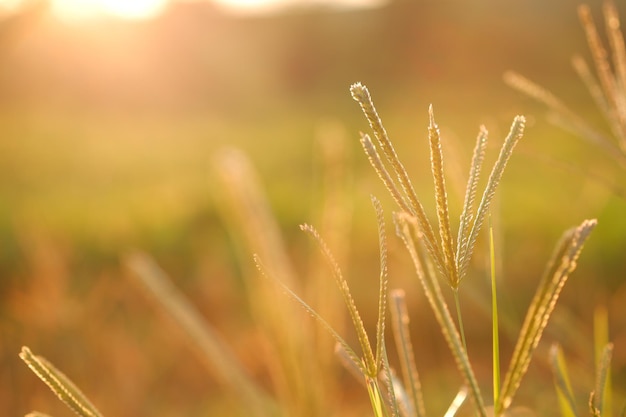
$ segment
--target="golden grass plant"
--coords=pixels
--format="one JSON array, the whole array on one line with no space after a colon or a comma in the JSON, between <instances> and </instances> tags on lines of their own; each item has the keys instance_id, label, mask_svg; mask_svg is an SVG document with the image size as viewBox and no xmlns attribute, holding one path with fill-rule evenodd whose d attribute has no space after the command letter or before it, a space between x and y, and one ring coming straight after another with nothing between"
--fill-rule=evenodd
<instances>
[{"instance_id":1,"label":"golden grass plant","mask_svg":"<svg viewBox=\"0 0 626 417\"><path fill-rule=\"evenodd\" d=\"M352 348L342 335L343 326L334 326L336 308L325 310L323 304L308 305L309 295L322 293L319 287L310 292L302 288L259 182L246 158L238 151L227 151L216 158L216 177L225 192L222 198L224 217L243 239L246 254L252 254L256 267L267 279L250 278L244 282L253 314L274 343L266 358L272 378L273 395L256 382L243 368L218 334L147 255L132 254L126 262L146 291L189 336L189 340L202 354L211 372L225 387L239 394L248 416L315 416L328 414L326 398L320 383L328 370L311 360L316 350L316 332L302 318L300 306L335 338L338 355L366 387L375 417L425 417L427 413L409 333L409 319L404 294L401 290L388 291L387 245L383 207L376 197L371 197L377 223L380 266L378 281L377 320L374 336L371 340L339 263L317 229L307 224L301 226L302 231L311 236L336 284L357 336L359 349ZM492 274L493 358L493 407L487 406L466 347L458 296L461 281L466 277L482 226L489 214L492 201L514 148L523 135L525 118L516 116L478 199L478 191L488 132L481 126L476 141L457 233L453 233L449 212L440 135L432 107L429 111L428 137L435 190L437 234L384 127L366 87L359 83L351 86L351 95L360 105L373 131L375 142L366 134L361 134L361 144L372 166L398 205L398 210L393 216L396 232L409 253L414 269L464 382L444 416L454 417L467 397L472 399L475 415L482 417L512 415L511 405L568 277L574 270L583 245L596 224L596 220L586 220L563 235L552 256L529 307L502 383L499 368L498 315L495 282L495 250L493 242L493 227L489 227ZM70 381L43 358L32 355L25 347L20 356L36 374L73 410L82 416L100 416L99 412ZM609 417L609 365L612 349L603 327L598 324L597 341L604 344L598 356L597 382L590 400L591 415ZM551 354L559 402L564 416L576 416L562 353L556 346ZM385 334L388 302L399 360L401 378L389 366ZM451 313L440 284L442 280L452 289L457 311L456 321ZM296 301L296 305L275 302L276 286Z\"/></svg>"},{"instance_id":2,"label":"golden grass plant","mask_svg":"<svg viewBox=\"0 0 626 417\"><path fill-rule=\"evenodd\" d=\"M374 133L378 146L365 134L361 134L361 142L371 164L401 210L394 217L398 234L407 248L424 291L475 405L476 414L483 417L488 413L464 342L462 322L458 305L458 293L460 281L464 278L481 228L514 147L523 134L525 119L521 116L516 116L489 176L478 206L474 211L474 204L487 138L487 130L481 127L473 155L456 245L456 256L451 256L455 245L449 219L439 132L434 119L432 106L429 110L430 119L429 136L432 172L435 184L435 194L440 241L436 237L432 226L375 108L369 92L365 86L357 82L351 88L352 96L360 105ZM495 398L494 415L503 415L510 406L521 381L527 370L532 356L567 278L574 269L583 244L596 224L595 220L586 220L579 226L565 233L552 258L530 306L503 384L499 389L494 387ZM456 326L440 288L438 275L442 276L454 292L457 310L459 328ZM499 381L499 376L494 373L494 381ZM494 333L494 348L498 346Z\"/></svg>"}]
</instances>

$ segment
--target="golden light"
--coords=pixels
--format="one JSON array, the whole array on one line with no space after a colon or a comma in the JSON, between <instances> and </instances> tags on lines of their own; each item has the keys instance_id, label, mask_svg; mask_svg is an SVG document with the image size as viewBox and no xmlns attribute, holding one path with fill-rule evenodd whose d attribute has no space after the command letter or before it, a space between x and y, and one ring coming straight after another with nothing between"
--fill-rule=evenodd
<instances>
[{"instance_id":1,"label":"golden light","mask_svg":"<svg viewBox=\"0 0 626 417\"><path fill-rule=\"evenodd\" d=\"M325 6L339 9L346 8L373 8L382 6L388 2L388 0L210 0L224 9L231 12L247 14L266 13L272 13L287 9L291 7L312 6Z\"/></svg>"},{"instance_id":2,"label":"golden light","mask_svg":"<svg viewBox=\"0 0 626 417\"><path fill-rule=\"evenodd\" d=\"M66 19L81 19L101 16L106 15L118 17L126 19L147 19L156 16L162 12L170 1L168 0L52 0L51 5L53 12L60 17Z\"/></svg>"},{"instance_id":3,"label":"golden light","mask_svg":"<svg viewBox=\"0 0 626 417\"><path fill-rule=\"evenodd\" d=\"M171 3L179 0L48 0L52 12L57 16L65 20L78 21L105 16L110 16L127 19L147 19L158 16ZM187 1L207 1L217 5L225 11L245 14L270 13L279 12L290 7L306 5L312 5L329 6L337 8L365 8L378 7L388 2L388 0L183 0ZM0 0L0 16L17 12L30 4L40 0Z\"/></svg>"}]
</instances>

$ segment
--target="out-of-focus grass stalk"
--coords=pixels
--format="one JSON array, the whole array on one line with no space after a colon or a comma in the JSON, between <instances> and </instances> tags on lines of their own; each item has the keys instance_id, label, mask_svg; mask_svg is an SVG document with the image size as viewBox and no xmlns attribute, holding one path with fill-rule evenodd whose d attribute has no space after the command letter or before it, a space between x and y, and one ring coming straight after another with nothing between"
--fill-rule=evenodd
<instances>
[{"instance_id":1,"label":"out-of-focus grass stalk","mask_svg":"<svg viewBox=\"0 0 626 417\"><path fill-rule=\"evenodd\" d=\"M391 302L390 307L396 347L398 351L405 386L408 391L409 395L411 409L406 412L409 416L423 417L426 415L423 396L418 372L416 366L415 358L409 332L409 324L410 320L405 299L405 294L403 290L393 290L390 295Z\"/></svg>"},{"instance_id":2,"label":"out-of-focus grass stalk","mask_svg":"<svg viewBox=\"0 0 626 417\"><path fill-rule=\"evenodd\" d=\"M609 340L609 333L608 314L605 307L599 306L594 310L594 344L595 364L601 364L604 350L610 343ZM610 367L606 369L606 378L604 393L602 400L604 407L602 415L605 417L612 417L612 386L611 371Z\"/></svg>"},{"instance_id":3,"label":"out-of-focus grass stalk","mask_svg":"<svg viewBox=\"0 0 626 417\"><path fill-rule=\"evenodd\" d=\"M463 386L458 392L443 417L454 417L460 408L463 404L468 395L468 391L467 387Z\"/></svg>"},{"instance_id":4,"label":"out-of-focus grass stalk","mask_svg":"<svg viewBox=\"0 0 626 417\"><path fill-rule=\"evenodd\" d=\"M251 268L245 276L248 299L258 324L265 330L273 343L276 356L272 362L277 365L269 369L278 393L279 402L286 405L287 413L305 416L314 416L327 409L323 383L310 385L311 380L324 381L324 371L311 357L315 356L315 332L310 324L303 320L302 312L291 303L276 302L275 288L268 280L260 280ZM218 206L236 241L243 242L241 265L246 265L255 253L262 260L268 275L296 290L300 289L276 220L271 210L255 171L249 161L240 151L228 149L216 154L214 161L214 177L220 190Z\"/></svg>"},{"instance_id":5,"label":"out-of-focus grass stalk","mask_svg":"<svg viewBox=\"0 0 626 417\"><path fill-rule=\"evenodd\" d=\"M602 349L600 357L597 363L595 387L591 394L590 405L591 413L595 416L599 416L604 417L607 409L607 404L605 404L607 384L609 376L610 365L613 351L613 344L609 343Z\"/></svg>"},{"instance_id":6,"label":"out-of-focus grass stalk","mask_svg":"<svg viewBox=\"0 0 626 417\"><path fill-rule=\"evenodd\" d=\"M336 121L324 121L317 127L315 146L316 162L315 166L320 178L318 191L313 191L313 197L315 224L319 224L319 229L329 246L333 248L333 255L340 265L346 265L350 249L349 235L352 224L351 219L353 204L350 197L351 173L349 162L350 158L350 150L347 144L348 136L343 125ZM310 257L309 275L306 280L303 293L320 314L331 322L338 333L343 334L346 328L346 318L341 297L333 286L328 284L326 264L317 250ZM334 342L321 327L315 325L316 339L315 354L321 370L325 376L324 391L330 393L341 389L337 375L337 360L334 350Z\"/></svg>"},{"instance_id":7,"label":"out-of-focus grass stalk","mask_svg":"<svg viewBox=\"0 0 626 417\"><path fill-rule=\"evenodd\" d=\"M498 403L494 404L496 416L500 415L508 409L519 386L529 366L533 353L539 342L563 287L569 276L573 271L585 241L597 223L595 220L585 220L581 225L566 232L561 239L555 250L528 310L503 383Z\"/></svg>"},{"instance_id":8,"label":"out-of-focus grass stalk","mask_svg":"<svg viewBox=\"0 0 626 417\"><path fill-rule=\"evenodd\" d=\"M401 417L400 411L401 401L400 403L401 393L396 391L396 385L394 382L395 377L393 371L390 367L385 343L383 341L380 362L381 360L381 369L382 377L386 386L387 392L387 402L391 411L391 417Z\"/></svg>"},{"instance_id":9,"label":"out-of-focus grass stalk","mask_svg":"<svg viewBox=\"0 0 626 417\"><path fill-rule=\"evenodd\" d=\"M596 27L589 6L583 4L578 7L578 14L587 39L588 46L595 69L595 76L583 58L578 55L573 57L572 62L574 69L586 87L596 105L606 120L611 132L609 137L591 126L549 91L513 71L509 71L504 74L504 81L515 89L546 105L550 112L548 119L555 124L560 126L607 152L619 165L621 169L626 169L626 48L620 26L619 14L614 1L608 0L603 3L603 11L609 50L606 49Z\"/></svg>"},{"instance_id":10,"label":"out-of-focus grass stalk","mask_svg":"<svg viewBox=\"0 0 626 417\"><path fill-rule=\"evenodd\" d=\"M185 295L173 285L171 281L152 259L142 253L135 253L128 256L126 263L133 272L138 281L160 306L189 337L190 343L198 348L210 370L224 385L234 392L240 394L242 399L241 403L247 407L251 415L262 417L275 415L278 410L277 404L251 379L213 328L202 316Z\"/></svg>"},{"instance_id":11,"label":"out-of-focus grass stalk","mask_svg":"<svg viewBox=\"0 0 626 417\"><path fill-rule=\"evenodd\" d=\"M550 366L554 376L554 383L556 388L560 411L562 417L577 417L576 407L566 364L561 347L557 344L555 344L550 347L549 358Z\"/></svg>"}]
</instances>

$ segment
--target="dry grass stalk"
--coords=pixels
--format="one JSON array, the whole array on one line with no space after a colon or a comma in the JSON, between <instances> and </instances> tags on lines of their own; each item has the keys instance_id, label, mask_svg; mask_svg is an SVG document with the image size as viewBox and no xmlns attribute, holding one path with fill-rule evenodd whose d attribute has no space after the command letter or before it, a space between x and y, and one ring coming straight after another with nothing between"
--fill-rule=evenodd
<instances>
[{"instance_id":1,"label":"dry grass stalk","mask_svg":"<svg viewBox=\"0 0 626 417\"><path fill-rule=\"evenodd\" d=\"M27 365L52 391L55 395L73 411L80 416L85 417L102 417L101 413L95 407L70 379L55 367L43 357L32 354L29 348L24 346L19 355L20 357Z\"/></svg>"},{"instance_id":2,"label":"dry grass stalk","mask_svg":"<svg viewBox=\"0 0 626 417\"><path fill-rule=\"evenodd\" d=\"M496 415L502 414L511 405L513 398L530 363L532 355L540 340L549 318L555 306L561 291L570 274L574 270L583 245L596 224L596 220L586 220L579 226L569 230L564 234L555 251L528 310L501 390L500 401L495 405Z\"/></svg>"},{"instance_id":3,"label":"dry grass stalk","mask_svg":"<svg viewBox=\"0 0 626 417\"><path fill-rule=\"evenodd\" d=\"M458 288L460 277L454 253L454 239L452 234L449 216L447 192L446 191L440 135L439 129L434 119L432 104L429 108L429 138L432 173L435 185L435 198L437 209L437 215L439 222L439 230L441 242L441 247L439 248L443 253L443 257L446 277L448 281L453 288Z\"/></svg>"},{"instance_id":4,"label":"dry grass stalk","mask_svg":"<svg viewBox=\"0 0 626 417\"><path fill-rule=\"evenodd\" d=\"M483 161L484 161L485 151L487 143L488 133L485 127L481 126L476 142L471 162L469 175L466 188L462 213L460 219L457 241L456 263L460 264L461 250L467 247L467 239L472 224L474 209L475 199Z\"/></svg>"},{"instance_id":5,"label":"dry grass stalk","mask_svg":"<svg viewBox=\"0 0 626 417\"><path fill-rule=\"evenodd\" d=\"M171 281L152 259L142 253L134 253L127 258L126 263L140 284L158 304L189 337L189 342L198 349L213 375L233 392L239 393L250 414L261 417L274 415L278 407L274 402L251 378L241 366L230 350L210 324L202 316L189 300Z\"/></svg>"},{"instance_id":6,"label":"dry grass stalk","mask_svg":"<svg viewBox=\"0 0 626 417\"><path fill-rule=\"evenodd\" d=\"M582 57L576 55L572 60L574 69L586 87L595 103L607 121L612 138L593 128L583 119L547 90L513 71L509 71L504 74L504 80L511 87L546 105L550 112L549 117L550 121L599 147L613 158L622 168L626 167L626 49L617 10L613 1L606 0L603 9L607 36L609 43L609 51L605 48L592 17L590 9L587 5L579 6L578 11L581 23L585 33L595 69L595 77Z\"/></svg>"},{"instance_id":7,"label":"dry grass stalk","mask_svg":"<svg viewBox=\"0 0 626 417\"><path fill-rule=\"evenodd\" d=\"M612 358L613 348L613 344L609 342L602 350L597 366L597 372L594 390L592 393L592 413L605 417L611 411L605 409L605 402L606 396L605 394L609 379L610 363Z\"/></svg>"},{"instance_id":8,"label":"dry grass stalk","mask_svg":"<svg viewBox=\"0 0 626 417\"><path fill-rule=\"evenodd\" d=\"M295 306L290 303L276 303L274 287L267 280L259 280L253 265L246 275L247 296L259 324L267 331L274 343L275 359L272 363L276 365L268 369L278 392L279 402L287 405L290 414L313 415L326 408L323 387L312 388L309 382L310 378L323 379L323 370L308 359L315 353L315 330L306 323L302 323L302 316ZM221 210L226 221L238 237L243 237L242 264L246 265L252 254L256 254L262 259L268 274L292 288L299 288L294 268L290 261L279 227L264 193L259 178L248 159L239 151L230 149L218 153L214 160L214 173L222 193L218 206Z\"/></svg>"},{"instance_id":9,"label":"dry grass stalk","mask_svg":"<svg viewBox=\"0 0 626 417\"><path fill-rule=\"evenodd\" d=\"M456 364L469 389L470 395L475 405L479 416L486 417L486 410L479 386L459 333L445 301L431 262L425 255L423 247L423 241L420 235L419 227L415 219L406 213L400 213L395 216L397 234L402 240L410 255L419 280L429 303L433 311L447 343L455 359Z\"/></svg>"},{"instance_id":10,"label":"dry grass stalk","mask_svg":"<svg viewBox=\"0 0 626 417\"><path fill-rule=\"evenodd\" d=\"M416 367L415 358L409 332L409 324L410 320L403 290L393 290L390 295L391 303L391 314L395 341L399 356L404 381L404 385L408 391L408 401L404 401L409 404L407 415L419 417L424 417L426 414L422 390L418 372Z\"/></svg>"},{"instance_id":11,"label":"dry grass stalk","mask_svg":"<svg viewBox=\"0 0 626 417\"><path fill-rule=\"evenodd\" d=\"M525 118L522 116L516 116L511 126L509 133L505 139L500 151L499 155L493 167L491 172L473 221L472 226L466 238L467 241L464 247L459 248L459 272L461 280L465 276L478 236L490 207L493 198L502 178L505 168L512 154L514 148L523 135L525 126Z\"/></svg>"}]
</instances>

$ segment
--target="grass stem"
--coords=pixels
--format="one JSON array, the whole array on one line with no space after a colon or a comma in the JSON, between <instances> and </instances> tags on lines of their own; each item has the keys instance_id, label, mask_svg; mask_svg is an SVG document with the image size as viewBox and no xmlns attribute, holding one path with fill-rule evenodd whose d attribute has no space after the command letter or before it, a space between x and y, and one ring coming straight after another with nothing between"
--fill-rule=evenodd
<instances>
[{"instance_id":1,"label":"grass stem","mask_svg":"<svg viewBox=\"0 0 626 417\"><path fill-rule=\"evenodd\" d=\"M499 400L500 390L500 369L499 346L498 310L497 303L496 271L495 248L492 217L490 212L488 217L489 233L490 261L491 279L492 301L492 339L493 376L493 396L494 404L497 404Z\"/></svg>"},{"instance_id":2,"label":"grass stem","mask_svg":"<svg viewBox=\"0 0 626 417\"><path fill-rule=\"evenodd\" d=\"M457 314L457 319L463 347L467 355L468 349L467 351L467 346L464 328L460 306L460 301L458 293L458 289L457 289L453 291L455 303L455 306Z\"/></svg>"}]
</instances>

